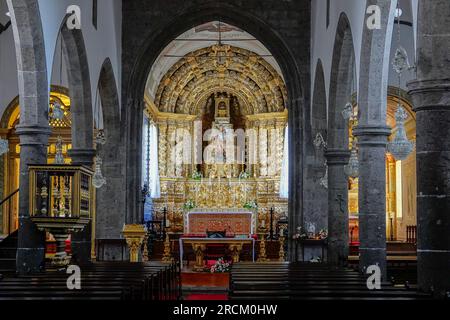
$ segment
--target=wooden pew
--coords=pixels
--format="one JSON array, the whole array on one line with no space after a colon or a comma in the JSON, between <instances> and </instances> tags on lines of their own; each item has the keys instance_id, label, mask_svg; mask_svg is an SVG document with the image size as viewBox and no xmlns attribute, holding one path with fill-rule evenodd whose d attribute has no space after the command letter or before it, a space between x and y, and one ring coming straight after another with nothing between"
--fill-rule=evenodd
<instances>
[{"instance_id":1,"label":"wooden pew","mask_svg":"<svg viewBox=\"0 0 450 320\"><path fill-rule=\"evenodd\" d=\"M44 299L53 300L70 300L74 299L91 300L117 300L121 299L148 300L170 300L177 299L181 296L180 269L177 264L143 263L139 264L121 263L113 262L109 263L103 262L89 265L81 266L81 290L68 290L66 282L69 275L64 272L48 271L42 274L17 277L10 277L0 280L0 300L21 299L40 300Z\"/></svg>"},{"instance_id":2,"label":"wooden pew","mask_svg":"<svg viewBox=\"0 0 450 320\"><path fill-rule=\"evenodd\" d=\"M382 290L368 290L365 276L350 269L332 269L325 264L299 263L264 263L258 264L241 263L233 265L230 278L230 299L252 300L257 299L265 300L298 299L317 300L330 299L345 300L350 299L369 300L385 299L404 300L429 299L428 295L420 294L414 291L396 287L387 282L382 282Z\"/></svg>"}]
</instances>

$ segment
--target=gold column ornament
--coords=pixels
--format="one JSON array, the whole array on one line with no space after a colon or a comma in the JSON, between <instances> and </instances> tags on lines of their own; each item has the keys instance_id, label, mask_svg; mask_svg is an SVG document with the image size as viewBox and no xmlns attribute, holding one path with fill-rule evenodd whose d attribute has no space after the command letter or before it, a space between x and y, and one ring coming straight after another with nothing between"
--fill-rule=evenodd
<instances>
[{"instance_id":1,"label":"gold column ornament","mask_svg":"<svg viewBox=\"0 0 450 320\"><path fill-rule=\"evenodd\" d=\"M231 253L232 257L233 264L234 263L238 263L240 260L240 253L242 250L243 244L230 244L229 249Z\"/></svg>"},{"instance_id":2,"label":"gold column ornament","mask_svg":"<svg viewBox=\"0 0 450 320\"><path fill-rule=\"evenodd\" d=\"M265 231L264 232L260 234L261 238L260 244L258 257L257 262L266 262L270 260L268 258L267 260L266 251L266 245L265 240L266 232L266 228L260 228Z\"/></svg>"},{"instance_id":3,"label":"gold column ornament","mask_svg":"<svg viewBox=\"0 0 450 320\"><path fill-rule=\"evenodd\" d=\"M284 262L285 260L285 253L284 248L285 238L284 236L280 236L279 239L280 248L279 251L279 260L280 262Z\"/></svg>"},{"instance_id":4,"label":"gold column ornament","mask_svg":"<svg viewBox=\"0 0 450 320\"><path fill-rule=\"evenodd\" d=\"M167 171L167 165L166 167L167 159L167 137L166 133L167 129L167 124L166 122L162 122L160 123L159 124L159 141L158 146L159 160L159 173L161 177L163 177L167 176L166 169Z\"/></svg>"},{"instance_id":5,"label":"gold column ornament","mask_svg":"<svg viewBox=\"0 0 450 320\"><path fill-rule=\"evenodd\" d=\"M167 172L166 173L167 177L171 178L175 177L175 162L176 155L175 151L176 139L176 123L172 121L168 121L167 138L167 144L166 153L167 169L166 167Z\"/></svg>"},{"instance_id":6,"label":"gold column ornament","mask_svg":"<svg viewBox=\"0 0 450 320\"><path fill-rule=\"evenodd\" d=\"M144 225L135 224L124 225L122 233L126 240L128 246L130 250L130 262L139 262L139 252L143 242L145 236L147 231Z\"/></svg>"},{"instance_id":7,"label":"gold column ornament","mask_svg":"<svg viewBox=\"0 0 450 320\"><path fill-rule=\"evenodd\" d=\"M148 231L147 231L144 237L144 242L143 251L142 260L143 262L147 262L149 261L148 252Z\"/></svg>"},{"instance_id":8,"label":"gold column ornament","mask_svg":"<svg viewBox=\"0 0 450 320\"><path fill-rule=\"evenodd\" d=\"M260 177L266 177L268 172L268 166L267 157L268 153L267 138L267 133L266 123L262 122L260 123L259 134L259 155L260 173Z\"/></svg>"},{"instance_id":9,"label":"gold column ornament","mask_svg":"<svg viewBox=\"0 0 450 320\"><path fill-rule=\"evenodd\" d=\"M174 260L173 259L171 252L171 246L169 234L170 233L166 232L166 236L164 244L164 252L162 260L164 262L170 263Z\"/></svg>"}]
</instances>

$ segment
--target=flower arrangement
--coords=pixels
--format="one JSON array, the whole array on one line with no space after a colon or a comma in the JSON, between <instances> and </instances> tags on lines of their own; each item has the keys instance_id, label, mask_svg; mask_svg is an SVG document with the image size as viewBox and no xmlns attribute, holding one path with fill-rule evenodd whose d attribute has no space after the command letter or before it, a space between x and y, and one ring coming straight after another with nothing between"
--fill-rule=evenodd
<instances>
[{"instance_id":1,"label":"flower arrangement","mask_svg":"<svg viewBox=\"0 0 450 320\"><path fill-rule=\"evenodd\" d=\"M246 171L242 171L241 173L240 171L239 178L240 179L248 179L250 178L250 174Z\"/></svg>"},{"instance_id":2,"label":"flower arrangement","mask_svg":"<svg viewBox=\"0 0 450 320\"><path fill-rule=\"evenodd\" d=\"M328 237L328 233L327 229L321 229L318 234L318 237L321 239L326 239Z\"/></svg>"},{"instance_id":3,"label":"flower arrangement","mask_svg":"<svg viewBox=\"0 0 450 320\"><path fill-rule=\"evenodd\" d=\"M296 229L296 233L292 236L293 240L303 239L307 239L308 238L307 234L303 231L301 226L298 226Z\"/></svg>"},{"instance_id":4,"label":"flower arrangement","mask_svg":"<svg viewBox=\"0 0 450 320\"><path fill-rule=\"evenodd\" d=\"M258 206L255 200L251 200L253 201L249 201L245 203L243 207L246 209L248 209L253 210L258 208Z\"/></svg>"},{"instance_id":5,"label":"flower arrangement","mask_svg":"<svg viewBox=\"0 0 450 320\"><path fill-rule=\"evenodd\" d=\"M195 202L193 200L189 199L190 200L187 200L183 206L184 209L186 210L190 210L194 208L195 208Z\"/></svg>"},{"instance_id":6,"label":"flower arrangement","mask_svg":"<svg viewBox=\"0 0 450 320\"><path fill-rule=\"evenodd\" d=\"M202 173L197 171L192 174L192 179L197 180L201 180L203 177Z\"/></svg>"},{"instance_id":7,"label":"flower arrangement","mask_svg":"<svg viewBox=\"0 0 450 320\"><path fill-rule=\"evenodd\" d=\"M231 267L230 263L225 261L224 258L219 258L214 265L211 266L210 271L212 273L222 273L229 272L231 268Z\"/></svg>"}]
</instances>

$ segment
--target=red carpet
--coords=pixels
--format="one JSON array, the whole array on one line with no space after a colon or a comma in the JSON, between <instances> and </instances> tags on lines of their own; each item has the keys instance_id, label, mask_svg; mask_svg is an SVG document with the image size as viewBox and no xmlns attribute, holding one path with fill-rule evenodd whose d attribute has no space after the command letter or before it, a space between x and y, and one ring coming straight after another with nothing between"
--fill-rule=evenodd
<instances>
[{"instance_id":1,"label":"red carpet","mask_svg":"<svg viewBox=\"0 0 450 320\"><path fill-rule=\"evenodd\" d=\"M228 296L225 294L190 294L184 299L187 300L228 300Z\"/></svg>"}]
</instances>

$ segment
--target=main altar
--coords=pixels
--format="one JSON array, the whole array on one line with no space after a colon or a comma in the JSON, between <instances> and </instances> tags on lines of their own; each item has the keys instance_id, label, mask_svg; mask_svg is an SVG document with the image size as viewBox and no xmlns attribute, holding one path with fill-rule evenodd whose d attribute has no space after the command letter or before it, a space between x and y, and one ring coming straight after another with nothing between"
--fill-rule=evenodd
<instances>
[{"instance_id":1,"label":"main altar","mask_svg":"<svg viewBox=\"0 0 450 320\"><path fill-rule=\"evenodd\" d=\"M278 220L287 218L287 199L280 197L280 180L283 158L284 135L287 119L287 110L269 113L237 114L242 111L239 98L227 92L216 92L207 99L204 114L198 115L162 112L148 99L146 113L158 127L158 155L161 197L153 199L153 220L164 220L169 233L176 235L188 234L189 217L196 213L202 213L201 218L212 222L203 226L202 232L206 234L206 227L219 229L232 226L230 233L240 233L236 226L247 223L244 218L237 224L237 220L244 216L235 216L241 212L251 212L251 228L246 235L259 233L262 228L270 228L270 220L274 230ZM187 156L182 144L187 137L190 148ZM268 216L272 209L273 217ZM242 147L238 146L242 138ZM200 233L198 227L194 233ZM190 161L186 162L186 155ZM200 153L201 160L197 158Z\"/></svg>"},{"instance_id":2,"label":"main altar","mask_svg":"<svg viewBox=\"0 0 450 320\"><path fill-rule=\"evenodd\" d=\"M167 235L165 251L170 252L168 237L173 241L179 240L180 253L186 245L192 246L199 259L205 244L215 240L197 240L203 238L208 239L208 232L224 232L224 238L220 243L226 243L232 253L233 260L238 262L240 249L245 245L254 245L256 235L263 238L268 230L276 231L279 220L287 221L287 199L280 197L280 181L284 155L285 130L287 123L287 111L284 106L284 87L279 85L283 80L273 73L274 96L269 102L257 101L251 96L240 95L224 83L217 83L216 90L211 91L200 100L187 103L185 108L173 107L170 103L170 93L178 87L165 88L178 80L169 76L161 81L164 85L158 88L154 102L150 99L146 99L146 114L158 131L158 167L160 187L160 197L152 199L153 210L152 220L163 221L162 226ZM219 72L226 72L219 60L211 67ZM218 51L231 50L226 46L219 46L211 49Z\"/></svg>"}]
</instances>

